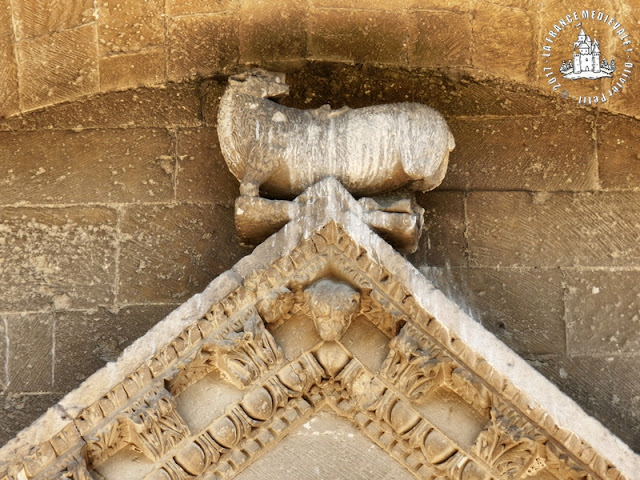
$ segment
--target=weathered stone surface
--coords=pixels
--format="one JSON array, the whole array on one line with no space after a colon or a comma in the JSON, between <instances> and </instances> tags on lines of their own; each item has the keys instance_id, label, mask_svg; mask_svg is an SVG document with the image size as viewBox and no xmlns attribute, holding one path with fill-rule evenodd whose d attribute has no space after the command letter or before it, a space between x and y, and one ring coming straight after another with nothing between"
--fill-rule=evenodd
<instances>
[{"instance_id":1,"label":"weathered stone surface","mask_svg":"<svg viewBox=\"0 0 640 480\"><path fill-rule=\"evenodd\" d=\"M639 227L640 223L640 195L633 193L600 193L596 194L493 192L472 192L467 199L469 260L472 266L636 266L640 263Z\"/></svg>"},{"instance_id":2,"label":"weathered stone surface","mask_svg":"<svg viewBox=\"0 0 640 480\"><path fill-rule=\"evenodd\" d=\"M0 364L5 366L9 363L7 362L8 356L8 344L7 346L8 331L6 317L0 317ZM6 369L0 373L0 391L5 391L8 381L8 373Z\"/></svg>"},{"instance_id":3,"label":"weathered stone surface","mask_svg":"<svg viewBox=\"0 0 640 480\"><path fill-rule=\"evenodd\" d=\"M0 445L3 445L17 434L24 426L29 424L35 420L60 398L62 394L56 393L29 393L25 394L15 393L5 393L0 396L0 406L1 410L0 419Z\"/></svg>"},{"instance_id":4,"label":"weathered stone surface","mask_svg":"<svg viewBox=\"0 0 640 480\"><path fill-rule=\"evenodd\" d=\"M162 44L165 40L164 0L146 0L142 2L98 2L98 32L100 40L100 51L103 56L108 54L132 52L137 51L149 46Z\"/></svg>"},{"instance_id":5,"label":"weathered stone surface","mask_svg":"<svg viewBox=\"0 0 640 480\"><path fill-rule=\"evenodd\" d=\"M0 38L7 36L10 36L13 32L12 12L10 0L0 0Z\"/></svg>"},{"instance_id":6,"label":"weathered stone surface","mask_svg":"<svg viewBox=\"0 0 640 480\"><path fill-rule=\"evenodd\" d=\"M407 6L412 14L416 10L439 10L456 11L471 12L475 7L475 2L471 2L464 0L430 0L428 3L423 0L407 0Z\"/></svg>"},{"instance_id":7,"label":"weathered stone surface","mask_svg":"<svg viewBox=\"0 0 640 480\"><path fill-rule=\"evenodd\" d=\"M423 273L439 288L469 311L472 317L519 354L528 357L541 354L564 354L566 347L565 333L563 273L558 269L499 269L477 268L472 269L452 268L422 268Z\"/></svg>"},{"instance_id":8,"label":"weathered stone surface","mask_svg":"<svg viewBox=\"0 0 640 480\"><path fill-rule=\"evenodd\" d=\"M280 103L301 108L317 108L327 103L336 109L346 105L353 108L385 103L412 101L429 105L439 111L448 119L454 116L500 116L557 114L559 109L569 111L575 107L574 102L556 96L549 98L532 89L495 79L479 80L464 74L454 77L437 70L414 70L410 72L396 67L370 65L350 65L326 62L309 62L308 64L287 74L287 82L290 86L290 95L282 99Z\"/></svg>"},{"instance_id":9,"label":"weathered stone surface","mask_svg":"<svg viewBox=\"0 0 640 480\"><path fill-rule=\"evenodd\" d=\"M429 106L413 103L371 106L360 109L344 108L334 111L325 106L311 111L282 106L271 99L289 94L284 74L257 69L232 76L220 102L218 118L218 134L221 150L229 169L240 182L240 195L258 197L260 188L276 198L284 199L296 196L326 177L334 177L353 195L375 195L402 188L417 191L431 190L440 184L446 172L449 153L455 146L455 141L443 117ZM369 131L376 131L377 135L373 140L367 136Z\"/></svg>"},{"instance_id":10,"label":"weathered stone surface","mask_svg":"<svg viewBox=\"0 0 640 480\"><path fill-rule=\"evenodd\" d=\"M358 477L373 480L384 480L388 479L409 480L415 478L408 471L395 461L387 457L385 451L367 439L352 423L329 412L321 412L316 416L310 419L303 426L286 437L266 456L235 477L239 480L257 480L269 478L291 479L295 478L316 479L342 479L357 473Z\"/></svg>"},{"instance_id":11,"label":"weathered stone surface","mask_svg":"<svg viewBox=\"0 0 640 480\"><path fill-rule=\"evenodd\" d=\"M18 83L17 68L14 52L14 45L10 36L0 37L0 118L12 115L19 111Z\"/></svg>"},{"instance_id":12,"label":"weathered stone surface","mask_svg":"<svg viewBox=\"0 0 640 480\"><path fill-rule=\"evenodd\" d=\"M198 93L198 85L194 83L175 84L171 83L157 88L143 88L129 91L100 94L83 100L51 107L0 122L0 130L76 129L83 128L108 128L139 127L196 126L201 124L200 115L200 99Z\"/></svg>"},{"instance_id":13,"label":"weathered stone surface","mask_svg":"<svg viewBox=\"0 0 640 480\"><path fill-rule=\"evenodd\" d=\"M90 0L69 0L62 2L55 0L20 0L13 3L13 11L15 19L15 34L17 41L30 37L35 37L62 30L70 29L94 21L95 17L94 2Z\"/></svg>"},{"instance_id":14,"label":"weathered stone surface","mask_svg":"<svg viewBox=\"0 0 640 480\"><path fill-rule=\"evenodd\" d=\"M231 205L238 193L238 182L229 171L220 151L216 130L212 128L199 128L197 129L182 129L178 131L177 148L179 160L178 164L177 187L176 193L178 201L210 202Z\"/></svg>"},{"instance_id":15,"label":"weathered stone surface","mask_svg":"<svg viewBox=\"0 0 640 480\"><path fill-rule=\"evenodd\" d=\"M178 306L174 304L165 305L144 305L128 307L117 310L101 309L63 312L55 312L55 379L54 386L56 391L70 391L77 387L83 380L109 362L115 361L123 350L135 340L143 335L160 320Z\"/></svg>"},{"instance_id":16,"label":"weathered stone surface","mask_svg":"<svg viewBox=\"0 0 640 480\"><path fill-rule=\"evenodd\" d=\"M409 36L410 40L408 55L410 66L428 67L441 66L447 67L466 66L471 65L471 50L472 40L471 15L463 13L423 11L414 11L409 17Z\"/></svg>"},{"instance_id":17,"label":"weathered stone surface","mask_svg":"<svg viewBox=\"0 0 640 480\"><path fill-rule=\"evenodd\" d=\"M532 22L529 13L506 7L495 6L487 9L477 9L474 14L473 23L474 40L472 54L472 62L474 66L486 72L496 75L507 75L513 79L525 81L531 77L532 64L535 60L534 37Z\"/></svg>"},{"instance_id":18,"label":"weathered stone surface","mask_svg":"<svg viewBox=\"0 0 640 480\"><path fill-rule=\"evenodd\" d=\"M173 181L175 165L173 140L167 130L143 129L127 129L123 130L100 130L66 131L0 132L0 138L3 148L0 153L0 204L13 204L20 202L64 204L69 203L104 202L154 202L173 199ZM31 184L32 188L24 189L25 182Z\"/></svg>"},{"instance_id":19,"label":"weathered stone surface","mask_svg":"<svg viewBox=\"0 0 640 480\"><path fill-rule=\"evenodd\" d=\"M480 80L464 75L458 77L448 74L426 71L404 71L400 69L378 68L368 65L321 65L313 63L303 69L287 76L295 98L285 100L299 107L310 106L317 107L328 101L338 107L347 104L351 106L362 106L380 103L414 100L433 105L450 119L455 115L488 115L509 116L515 122L524 120L515 116L521 114L533 114L540 117L554 113L555 109L570 109L558 99L552 98L547 99L522 86L510 85L498 80ZM16 119L1 122L0 128L9 129L20 127L31 129L52 128L72 129L81 124L88 127L117 126L126 127L129 122L139 125L170 127L173 123L187 125L199 125L199 104L197 83L181 85L168 84L167 88L147 89L97 96L70 104L57 106ZM540 222L523 232L527 237L522 240L513 235L515 242L529 242L529 238L539 232L549 232L550 238L555 237L554 216L571 215L577 207L569 203L564 205L570 212L550 213L550 222ZM613 124L608 128L606 137L598 132L600 141L613 138L626 140L633 137L633 121L627 126L622 122ZM620 170L622 177L615 177L620 186L604 187L610 189L636 189L633 168L631 163ZM600 237L585 242L592 244L578 248L605 248L604 244L616 245L618 224ZM22 177L20 195L37 193L38 188L30 188L45 175ZM506 144L515 137L527 142L526 136L522 131L500 130L500 134ZM503 181L495 175L483 175L474 171L478 176L476 182L484 189L498 188L481 182ZM599 146L602 180L604 161L602 154L608 148L613 156L616 146L622 153L626 144L615 145L612 140L609 147ZM605 327L609 318L598 310L593 322ZM570 123L562 127L568 143L572 140L573 130ZM480 160L488 171L493 167L493 158L487 156ZM599 345L592 343L594 349L603 349L595 353L588 352L592 356L604 355L606 344ZM217 108L214 103L208 112L211 125L216 125L212 120ZM506 207L500 209L504 218L517 214ZM457 201L453 201L450 210L454 217L459 213ZM614 215L603 220L603 224L613 224L619 220ZM556 163L551 153L548 157L561 169L577 166ZM599 408L603 410L609 408L610 401L605 398ZM518 306L521 301L513 295L511 307ZM626 136L611 135L617 130L628 132ZM493 255L501 259L502 252L493 249ZM469 141L458 142L458 149L463 148ZM43 306L51 304L51 300L37 304ZM481 120L463 119L470 124ZM535 337L529 337L531 344L536 345ZM41 132L44 139L48 138L49 132ZM500 290L500 282L496 280L496 291ZM23 307L10 306L6 308L18 310ZM214 79L213 83L220 85L221 79ZM466 285L461 279L458 284L461 288ZM543 317L546 310L544 305L540 311ZM64 277L59 283L69 285ZM596 258L592 264L599 265L600 260ZM544 200L544 195L537 195L539 201ZM632 295L633 287L625 289ZM623 408L633 408L633 404L628 404ZM601 112L600 119L608 120ZM195 190L188 194L200 195ZM518 149L519 145L515 142L513 149ZM469 182L469 188L474 188L473 182ZM4 186L0 186L0 196L3 192ZM212 97L218 95L213 88ZM484 117L487 122L496 120ZM588 377L588 370L581 373ZM630 342L635 337L630 333ZM452 127L458 122L454 118ZM551 247L546 253L553 253ZM536 335L532 331L526 335ZM77 192L79 197L85 193ZM70 250L68 255L76 254ZM509 175L509 179L518 177ZM178 184L178 196L181 190ZM585 211L579 215L588 215ZM531 262L536 263L532 255ZM143 230L147 225L140 225ZM480 288L487 287L481 283ZM620 202L626 201L624 196ZM621 298L627 298L626 293Z\"/></svg>"},{"instance_id":20,"label":"weathered stone surface","mask_svg":"<svg viewBox=\"0 0 640 480\"><path fill-rule=\"evenodd\" d=\"M476 45L473 64L480 67L480 75L476 69L474 76L479 77L485 74L542 86L547 92L549 86L541 75L540 55L536 55L538 30L547 28L568 12L575 10L575 5L562 1L552 0L543 2L535 9L530 1L503 0L470 2L458 0L438 0L427 3L419 0L378 2L371 0L351 0L346 3L333 0L320 0L316 2L292 2L293 8L281 9L287 17L291 11L325 12L336 16L336 23L345 22L345 17L354 16L361 18L360 25L370 24L371 13L397 15L392 28L372 26L363 34L358 26L345 33L344 38L360 35L366 40L378 35L384 38L373 43L380 51L368 53L371 61L403 66L407 66L407 47L411 42L406 29L417 18L429 16L443 20L455 13L469 15L477 11L474 28L470 30L458 23L449 28L434 29L435 38L462 30L469 33L455 37L452 46L462 41ZM171 35L165 37L165 23L171 23L174 19L223 13L230 14L238 24L239 12L243 4L240 0L207 0L203 2L168 0L165 7L162 0L151 0L134 5L105 2L92 3L88 0L75 0L67 2L44 1L44 6L38 6L36 0L15 1L17 39L32 38L28 35L46 36L95 23L99 25L101 45L99 49L101 56L105 54L139 51L161 45L168 50L173 41ZM305 22L284 21L276 13L281 4L271 3L266 15L254 15L255 25L242 26L251 38L260 29L270 32L264 42L252 41L257 61L283 63L282 57L303 61L305 52L297 48L304 43ZM638 103L632 89L606 104L604 108L636 115ZM350 50L330 47L342 61L361 62L363 56L359 41L344 42L348 46L355 46ZM626 26L638 23L633 11L625 2L615 1L615 8ZM286 38L296 38L296 54L286 47ZM596 0L589 0L579 8L601 8ZM267 18L276 18L281 29L270 28ZM386 53L385 35L395 43ZM44 74L40 77L45 83L56 75ZM445 58L449 53L446 48L438 58ZM509 45L508 56L504 52L503 45ZM469 66L467 54L463 66ZM6 14L5 25L11 28ZM66 101L54 98L51 103ZM33 31L28 34L21 32L29 29ZM71 98L83 96L79 92ZM279 53L279 58L274 58L274 52ZM424 59L429 56L427 47ZM20 16L25 16L24 26ZM192 68L198 68L195 60ZM121 88L114 83L112 88ZM329 42L340 43L340 39Z\"/></svg>"},{"instance_id":21,"label":"weathered stone surface","mask_svg":"<svg viewBox=\"0 0 640 480\"><path fill-rule=\"evenodd\" d=\"M637 381L640 370L640 357L633 355L625 356L618 355L614 356L578 356L567 358L554 358L532 361L532 365L574 399L588 413L607 425L618 437L636 451L640 451L640 386Z\"/></svg>"},{"instance_id":22,"label":"weathered stone surface","mask_svg":"<svg viewBox=\"0 0 640 480\"><path fill-rule=\"evenodd\" d=\"M470 190L586 191L598 189L598 162L596 158L595 142L592 138L593 133L592 118L584 115L558 115L539 117L512 117L495 119L479 118L454 119L450 122L452 131L457 142L457 148L451 153L450 166L442 187L455 189Z\"/></svg>"},{"instance_id":23,"label":"weathered stone surface","mask_svg":"<svg viewBox=\"0 0 640 480\"><path fill-rule=\"evenodd\" d=\"M295 0L285 0L274 2L267 0L243 0L239 15L240 60L244 63L258 63L270 60L285 61L291 59L300 59L305 57L307 48L307 9L305 4Z\"/></svg>"},{"instance_id":24,"label":"weathered stone surface","mask_svg":"<svg viewBox=\"0 0 640 480\"><path fill-rule=\"evenodd\" d=\"M72 99L78 96L94 93L98 90L98 67L96 55L97 47L97 34L95 24L81 27L17 43L17 56L20 67L19 83L20 89L20 101L22 110L28 110Z\"/></svg>"},{"instance_id":25,"label":"weathered stone surface","mask_svg":"<svg viewBox=\"0 0 640 480\"><path fill-rule=\"evenodd\" d=\"M464 208L464 197L462 193L437 191L423 194L418 194L417 199L418 204L425 209L424 218L424 223L418 251L409 257L411 262L419 268L425 266L443 266L447 265L454 266L466 265L466 242L464 236L465 225Z\"/></svg>"},{"instance_id":26,"label":"weathered stone surface","mask_svg":"<svg viewBox=\"0 0 640 480\"><path fill-rule=\"evenodd\" d=\"M172 16L202 14L232 10L237 8L239 0L166 0L166 14Z\"/></svg>"},{"instance_id":27,"label":"weathered stone surface","mask_svg":"<svg viewBox=\"0 0 640 480\"><path fill-rule=\"evenodd\" d=\"M346 105L352 108L368 106L375 104L408 101L412 100L413 88L416 82L413 78L409 78L400 71L376 67L369 64L361 65L351 65L336 63L314 61L287 74L286 78L290 88L289 95L280 100L282 104L299 108L317 108L329 103L335 109Z\"/></svg>"},{"instance_id":28,"label":"weathered stone surface","mask_svg":"<svg viewBox=\"0 0 640 480\"><path fill-rule=\"evenodd\" d=\"M531 0L480 0L485 4L485 8L490 8L490 4L498 5L515 8L517 9L528 10L530 9L532 2Z\"/></svg>"},{"instance_id":29,"label":"weathered stone surface","mask_svg":"<svg viewBox=\"0 0 640 480\"><path fill-rule=\"evenodd\" d=\"M309 20L309 54L313 59L330 60L345 60L357 62L367 62L386 63L398 65L405 65L407 61L406 38L406 26L403 16L396 12L388 12L372 11L362 16L357 11L338 9L311 9Z\"/></svg>"},{"instance_id":30,"label":"weathered stone surface","mask_svg":"<svg viewBox=\"0 0 640 480\"><path fill-rule=\"evenodd\" d=\"M640 189L640 120L617 115L607 115L601 112L596 120L598 127L598 156L600 181L604 189Z\"/></svg>"},{"instance_id":31,"label":"weathered stone surface","mask_svg":"<svg viewBox=\"0 0 640 480\"><path fill-rule=\"evenodd\" d=\"M168 20L168 31L169 53L167 70L169 79L177 81L196 76L210 75L224 71L233 66L237 62L239 54L238 35L238 27L234 16L226 14L212 14L172 18Z\"/></svg>"},{"instance_id":32,"label":"weathered stone surface","mask_svg":"<svg viewBox=\"0 0 640 480\"><path fill-rule=\"evenodd\" d=\"M111 302L113 298L112 288L114 283L116 247L115 243L116 211L102 207L32 208L0 208L0 257L3 261L0 267L0 303L5 311L32 311L52 306L59 308L74 308L93 307Z\"/></svg>"},{"instance_id":33,"label":"weathered stone surface","mask_svg":"<svg viewBox=\"0 0 640 480\"><path fill-rule=\"evenodd\" d=\"M614 102L609 102L609 107L612 111L619 112L626 115L636 117L640 116L640 93L638 92L638 88L626 88L620 93L620 97ZM631 60L633 61L634 65L638 65L640 63L640 59L636 50L632 54ZM630 86L634 86L628 83L626 84ZM637 78L632 77L635 81Z\"/></svg>"},{"instance_id":34,"label":"weathered stone surface","mask_svg":"<svg viewBox=\"0 0 640 480\"><path fill-rule=\"evenodd\" d=\"M159 84L165 80L166 62L166 50L161 47L157 48L149 48L142 51L131 54L127 54L104 57L100 59L100 90L107 91Z\"/></svg>"},{"instance_id":35,"label":"weathered stone surface","mask_svg":"<svg viewBox=\"0 0 640 480\"><path fill-rule=\"evenodd\" d=\"M319 8L338 8L345 9L365 10L369 11L376 10L389 10L391 11L404 9L405 4L405 0L390 0L382 2L375 0L311 0L311 6Z\"/></svg>"},{"instance_id":36,"label":"weathered stone surface","mask_svg":"<svg viewBox=\"0 0 640 480\"><path fill-rule=\"evenodd\" d=\"M203 121L206 126L215 127L217 126L217 117L220 100L227 85L227 81L218 81L214 79L204 80L200 85L200 90L202 109L202 117Z\"/></svg>"},{"instance_id":37,"label":"weathered stone surface","mask_svg":"<svg viewBox=\"0 0 640 480\"><path fill-rule=\"evenodd\" d=\"M572 270L567 272L567 320L569 353L577 355L594 354L615 354L623 352L636 352L640 350L640 295L637 288L640 283L640 271L610 271L604 270L594 271Z\"/></svg>"},{"instance_id":38,"label":"weathered stone surface","mask_svg":"<svg viewBox=\"0 0 640 480\"><path fill-rule=\"evenodd\" d=\"M122 224L123 240L121 246L122 257L120 265L119 300L124 303L169 302L180 301L201 290L216 276L229 268L249 250L237 245L233 231L233 209L212 205L180 204L176 206L136 206L126 208Z\"/></svg>"},{"instance_id":39,"label":"weathered stone surface","mask_svg":"<svg viewBox=\"0 0 640 480\"><path fill-rule=\"evenodd\" d=\"M51 391L53 384L53 357L54 353L53 336L54 320L52 313L21 313L19 314L3 314L2 319L6 323L9 347L8 356L8 391L17 393L38 392L46 392Z\"/></svg>"},{"instance_id":40,"label":"weathered stone surface","mask_svg":"<svg viewBox=\"0 0 640 480\"><path fill-rule=\"evenodd\" d=\"M359 203L337 181L329 179L307 191L308 215L294 220L204 291L187 301L123 354L116 364L110 364L51 411L54 421L60 409L73 418L87 445L85 461L104 478L161 476L181 466L193 476L221 473L230 478L326 408L353 420L357 429L417 477L434 474L510 478L496 456L509 446L510 471L539 473L548 458L557 478L566 478L565 472L574 471L578 477L619 480L628 479L640 460L594 420L584 414L517 356L459 309L380 238L372 234L354 212ZM25 452L54 435L60 422L39 422L0 452L0 468L17 463L21 469ZM323 341L322 345L300 322L312 318ZM130 462L133 447L143 453L151 462ZM343 343L341 335L353 315L353 333ZM26 468L33 474L43 467L27 459ZM52 445L65 445L64 435L51 440ZM299 358L284 358L280 343L286 344L286 354ZM70 442L81 440L73 427ZM441 470L439 460L454 458ZM306 345L297 354L292 344ZM42 425L43 435L33 435ZM61 458L64 467L71 459ZM184 210L175 215L184 219Z\"/></svg>"}]
</instances>

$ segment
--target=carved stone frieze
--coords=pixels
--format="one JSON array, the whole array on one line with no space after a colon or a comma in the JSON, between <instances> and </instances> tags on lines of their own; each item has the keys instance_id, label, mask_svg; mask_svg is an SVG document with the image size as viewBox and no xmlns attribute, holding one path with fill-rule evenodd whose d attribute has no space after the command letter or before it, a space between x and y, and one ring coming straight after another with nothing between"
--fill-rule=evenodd
<instances>
[{"instance_id":1,"label":"carved stone frieze","mask_svg":"<svg viewBox=\"0 0 640 480\"><path fill-rule=\"evenodd\" d=\"M405 273L411 267L370 231L353 230L357 217L336 216L336 208L320 212L313 230L302 230L296 242L261 246L236 269L242 280L212 303L137 363L130 360L123 378L69 415L67 423L47 440L17 451L11 462L2 464L0 480L65 478L115 480L113 467L135 455L136 479L181 480L197 478L230 479L264 455L285 436L299 428L323 408L352 421L368 438L419 480L631 480L576 432L570 431L474 349L447 320L447 315L463 315L456 310L442 311L425 309L422 279ZM309 200L352 204L357 202L331 178L305 194Z\"/></svg>"},{"instance_id":2,"label":"carved stone frieze","mask_svg":"<svg viewBox=\"0 0 640 480\"><path fill-rule=\"evenodd\" d=\"M94 477L90 473L87 467L86 459L82 453L78 453L68 461L63 471L60 472L52 479L57 480L94 480Z\"/></svg>"},{"instance_id":3,"label":"carved stone frieze","mask_svg":"<svg viewBox=\"0 0 640 480\"><path fill-rule=\"evenodd\" d=\"M118 418L124 441L131 445L133 449L153 461L157 460L166 454L189 435L189 430L177 412L172 396L166 392L161 392L146 401L146 405L136 409L129 414Z\"/></svg>"},{"instance_id":4,"label":"carved stone frieze","mask_svg":"<svg viewBox=\"0 0 640 480\"><path fill-rule=\"evenodd\" d=\"M239 388L246 388L280 361L282 357L281 352L270 333L266 330L261 319L256 312L252 312L242 323L240 331L233 330L215 341L214 346L217 359L217 365L223 377Z\"/></svg>"},{"instance_id":5,"label":"carved stone frieze","mask_svg":"<svg viewBox=\"0 0 640 480\"><path fill-rule=\"evenodd\" d=\"M486 428L481 432L472 448L472 452L493 468L504 478L513 480L532 475L543 469L545 465L545 461L542 455L543 446L534 435L518 427L518 415L514 412L510 415L491 408L491 420Z\"/></svg>"}]
</instances>

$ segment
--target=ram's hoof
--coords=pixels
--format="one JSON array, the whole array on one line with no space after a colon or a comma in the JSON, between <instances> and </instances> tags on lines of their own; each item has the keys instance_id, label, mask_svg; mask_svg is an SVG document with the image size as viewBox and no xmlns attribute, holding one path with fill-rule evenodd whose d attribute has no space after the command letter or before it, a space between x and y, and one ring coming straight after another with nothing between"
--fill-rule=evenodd
<instances>
[{"instance_id":1,"label":"ram's hoof","mask_svg":"<svg viewBox=\"0 0 640 480\"><path fill-rule=\"evenodd\" d=\"M255 197L259 196L259 188L257 185L249 183L242 183L240 186L240 195L242 196L246 196Z\"/></svg>"}]
</instances>

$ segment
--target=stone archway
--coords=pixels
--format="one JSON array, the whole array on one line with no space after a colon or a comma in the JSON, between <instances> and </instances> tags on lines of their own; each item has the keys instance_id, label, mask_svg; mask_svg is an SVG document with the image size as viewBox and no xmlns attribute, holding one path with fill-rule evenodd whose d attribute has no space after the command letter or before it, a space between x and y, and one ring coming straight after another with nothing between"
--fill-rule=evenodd
<instances>
[{"instance_id":1,"label":"stone archway","mask_svg":"<svg viewBox=\"0 0 640 480\"><path fill-rule=\"evenodd\" d=\"M353 2L297 0L274 2L258 0L229 0L205 2L151 1L126 4L80 0L69 3L48 2L36 4L29 0L4 0L0 8L0 47L2 54L0 115L8 116L98 93L181 81L236 71L249 64L282 67L310 60L385 65L412 69L444 68L481 78L488 75L546 89L548 85L542 69L544 60L539 51L548 28L566 15L570 6L549 0L540 7L528 2L427 2L418 0L406 2L357 1ZM604 108L633 115L637 113L637 96L627 91L619 101ZM632 26L638 13L623 2L618 2L616 15ZM574 7L580 10L600 11L596 1Z\"/></svg>"}]
</instances>

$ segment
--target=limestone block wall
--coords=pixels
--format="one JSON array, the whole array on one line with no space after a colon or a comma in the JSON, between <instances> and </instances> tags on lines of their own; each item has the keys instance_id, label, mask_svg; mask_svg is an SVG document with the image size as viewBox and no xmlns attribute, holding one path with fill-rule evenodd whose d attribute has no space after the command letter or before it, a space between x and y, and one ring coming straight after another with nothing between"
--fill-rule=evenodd
<instances>
[{"instance_id":1,"label":"limestone block wall","mask_svg":"<svg viewBox=\"0 0 640 480\"><path fill-rule=\"evenodd\" d=\"M547 89L542 46L550 28L569 13L586 10L616 15L632 35L640 29L638 9L632 7L632 2L615 0L604 5L596 0L575 3L562 0L381 0L143 0L122 2L89 0L0 0L0 116L7 116L97 93L185 80L237 69L239 64L296 62L304 59L361 62L408 67L447 67L477 74L508 78ZM604 108L638 115L638 89L629 90ZM615 35L612 28L603 27L598 33L601 43Z\"/></svg>"},{"instance_id":2,"label":"limestone block wall","mask_svg":"<svg viewBox=\"0 0 640 480\"><path fill-rule=\"evenodd\" d=\"M331 104L355 107L387 102L414 101L431 104L447 117L457 141L443 186L418 198L426 210L426 226L419 250L409 258L436 284L463 305L480 321L637 450L640 446L638 425L640 350L638 283L640 212L637 154L640 143L638 120L546 97L518 85L450 76L442 72L314 62L291 69L288 76L292 94L286 103L302 108ZM4 442L54 402L178 305L251 250L239 245L234 230L232 205L239 186L223 164L215 132L216 105L225 83L222 77L99 95L0 122L0 268L2 413L0 427Z\"/></svg>"},{"instance_id":3,"label":"limestone block wall","mask_svg":"<svg viewBox=\"0 0 640 480\"><path fill-rule=\"evenodd\" d=\"M251 250L238 245L234 232L232 207L238 184L223 164L215 134L215 117L225 75L250 63L287 70L292 96L285 102L303 108L413 101L429 104L446 115L458 143L444 185L419 199L427 212L427 227L413 262L441 288L467 307L472 314L634 448L640 452L640 302L637 288L640 263L640 195L638 91L633 84L614 102L586 109L552 95L540 73L539 40L545 26L572 5L564 1L526 2L391 1L251 1L43 2L0 0L0 117L0 210L0 444L9 438L179 304ZM628 3L611 5L640 28Z\"/></svg>"}]
</instances>

